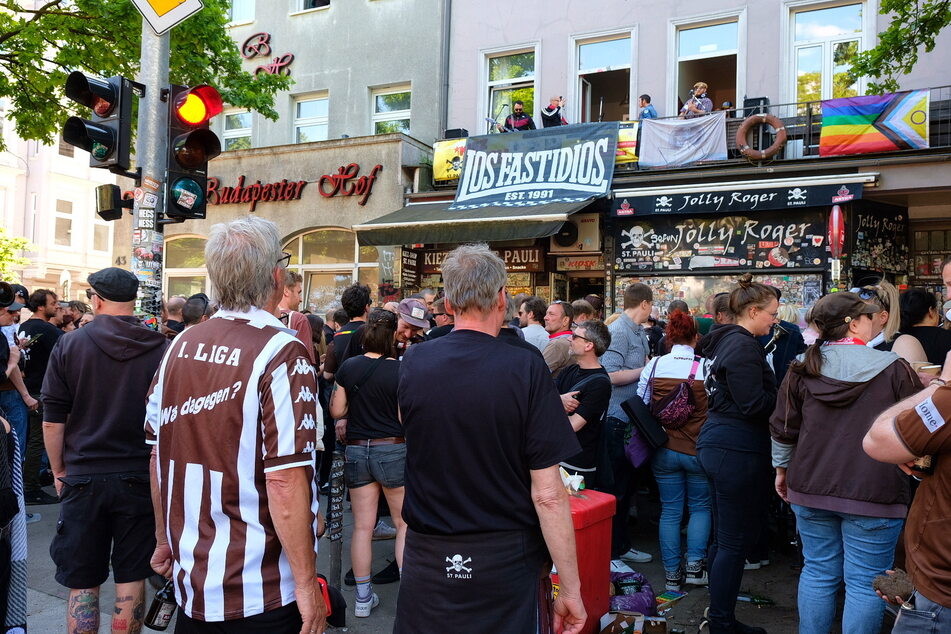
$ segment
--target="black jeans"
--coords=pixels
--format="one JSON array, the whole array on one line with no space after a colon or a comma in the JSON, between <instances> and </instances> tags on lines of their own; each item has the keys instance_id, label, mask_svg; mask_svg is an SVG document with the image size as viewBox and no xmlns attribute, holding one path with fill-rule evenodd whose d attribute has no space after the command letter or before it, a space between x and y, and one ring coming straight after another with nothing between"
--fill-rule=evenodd
<instances>
[{"instance_id":1,"label":"black jeans","mask_svg":"<svg viewBox=\"0 0 951 634\"><path fill-rule=\"evenodd\" d=\"M606 423L608 436L608 453L613 474L613 484L601 490L616 497L616 510L612 520L612 533L611 556L614 560L629 550L631 545L628 533L628 516L632 498L630 489L633 473L633 467L625 454L625 435L630 423L624 420L608 416Z\"/></svg>"},{"instance_id":2,"label":"black jeans","mask_svg":"<svg viewBox=\"0 0 951 634\"><path fill-rule=\"evenodd\" d=\"M757 481L769 466L769 456L764 454L706 447L698 449L699 462L711 481L714 529L708 560L710 603L709 621L711 634L734 633L735 616L735 604L743 576L745 559L749 548L760 535L764 501L760 495Z\"/></svg>"}]
</instances>

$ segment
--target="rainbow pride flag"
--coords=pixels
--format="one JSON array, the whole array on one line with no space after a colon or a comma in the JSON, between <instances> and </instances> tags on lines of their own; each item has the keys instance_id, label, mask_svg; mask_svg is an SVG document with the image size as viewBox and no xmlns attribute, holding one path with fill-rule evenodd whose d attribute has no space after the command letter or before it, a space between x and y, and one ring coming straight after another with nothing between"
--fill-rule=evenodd
<instances>
[{"instance_id":1,"label":"rainbow pride flag","mask_svg":"<svg viewBox=\"0 0 951 634\"><path fill-rule=\"evenodd\" d=\"M929 90L914 91L828 100L822 101L822 124L819 150L820 156L859 154L914 149L925 149L929 147Z\"/></svg>"}]
</instances>

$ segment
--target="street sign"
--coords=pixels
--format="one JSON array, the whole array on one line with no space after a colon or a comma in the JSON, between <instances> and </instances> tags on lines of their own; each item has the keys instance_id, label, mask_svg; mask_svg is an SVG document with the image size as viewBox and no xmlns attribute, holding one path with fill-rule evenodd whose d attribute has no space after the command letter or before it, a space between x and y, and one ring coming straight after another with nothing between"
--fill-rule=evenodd
<instances>
[{"instance_id":1,"label":"street sign","mask_svg":"<svg viewBox=\"0 0 951 634\"><path fill-rule=\"evenodd\" d=\"M203 8L203 0L131 0L156 34L160 36Z\"/></svg>"}]
</instances>

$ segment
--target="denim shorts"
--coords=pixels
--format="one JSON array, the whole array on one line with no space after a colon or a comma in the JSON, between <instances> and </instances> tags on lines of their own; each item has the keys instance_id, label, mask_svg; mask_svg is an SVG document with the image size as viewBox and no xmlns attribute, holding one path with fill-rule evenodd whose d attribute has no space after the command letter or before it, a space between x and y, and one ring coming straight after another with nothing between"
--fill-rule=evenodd
<instances>
[{"instance_id":1,"label":"denim shorts","mask_svg":"<svg viewBox=\"0 0 951 634\"><path fill-rule=\"evenodd\" d=\"M347 445L345 452L345 479L347 487L352 489L368 485L376 482L386 488L398 488L404 486L404 476L406 449L405 443L398 444L370 446L360 445Z\"/></svg>"}]
</instances>

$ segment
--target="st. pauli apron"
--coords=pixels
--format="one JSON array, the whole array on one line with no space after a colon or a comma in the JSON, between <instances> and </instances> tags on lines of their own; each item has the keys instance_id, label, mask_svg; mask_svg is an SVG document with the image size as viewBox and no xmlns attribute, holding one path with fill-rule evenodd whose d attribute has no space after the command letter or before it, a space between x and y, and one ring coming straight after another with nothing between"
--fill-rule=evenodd
<instances>
[{"instance_id":1,"label":"st. pauli apron","mask_svg":"<svg viewBox=\"0 0 951 634\"><path fill-rule=\"evenodd\" d=\"M455 634L500 632L548 634L551 630L551 591L550 579L551 561L540 530L491 532L455 536L427 535L408 530L407 534L394 634Z\"/></svg>"}]
</instances>

